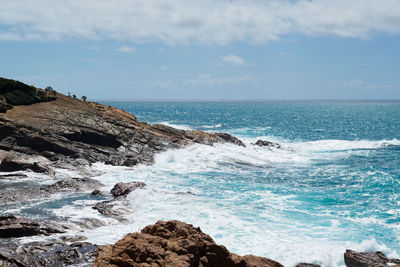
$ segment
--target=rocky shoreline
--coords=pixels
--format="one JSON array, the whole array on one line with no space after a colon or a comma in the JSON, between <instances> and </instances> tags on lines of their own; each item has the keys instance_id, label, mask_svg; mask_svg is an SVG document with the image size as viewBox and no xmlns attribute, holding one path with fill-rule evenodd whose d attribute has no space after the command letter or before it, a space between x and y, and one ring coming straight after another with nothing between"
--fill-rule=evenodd
<instances>
[{"instance_id":1,"label":"rocky shoreline","mask_svg":"<svg viewBox=\"0 0 400 267\"><path fill-rule=\"evenodd\" d=\"M129 233L122 239L113 245L100 246L85 242L85 237L69 233L75 229L90 229L102 226L104 222L100 220L80 221L60 221L48 219L44 221L39 218L27 218L7 212L8 208L50 198L57 194L79 194L94 201L93 209L106 218L124 222L126 215L132 212L129 208L127 196L148 186L141 182L117 183L109 193L100 191L103 185L92 177L100 174L90 166L98 161L108 165L132 167L141 164L153 164L155 154L170 149L178 149L194 144L212 145L216 143L230 143L240 146L245 146L242 141L226 133L217 133L213 134L200 131L175 129L164 125L151 125L137 120L135 116L122 110L92 102L88 102L60 94L51 89L44 90L6 79L0 78L0 202L2 207L0 219L0 266L184 266L284 266L270 259L251 255L241 256L231 253L223 246L216 244L211 237L192 225L177 221L161 221L146 227L139 233ZM344 259L347 266L389 266L395 264L400 264L400 260L389 259L382 253L358 253L350 250L345 252ZM279 144L259 139L254 145L271 149L282 149ZM33 184L28 178L33 172L46 180L46 184ZM31 236L50 236L46 240L23 242L23 238ZM13 187L3 186L2 181L13 181ZM59 170L68 170L78 176L65 175ZM297 266L320 266L300 262Z\"/></svg>"}]
</instances>

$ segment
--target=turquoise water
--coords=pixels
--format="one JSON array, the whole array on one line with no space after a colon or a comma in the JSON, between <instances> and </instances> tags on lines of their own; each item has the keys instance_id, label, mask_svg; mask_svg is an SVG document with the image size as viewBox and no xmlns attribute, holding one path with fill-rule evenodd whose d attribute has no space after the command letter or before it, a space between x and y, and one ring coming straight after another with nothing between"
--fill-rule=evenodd
<instances>
[{"instance_id":1,"label":"turquoise water","mask_svg":"<svg viewBox=\"0 0 400 267\"><path fill-rule=\"evenodd\" d=\"M219 145L212 147L198 145L181 151L170 151L157 157L154 167L139 167L133 178L142 180L159 190L192 191L197 195L181 200L170 196L145 195L146 202L138 205L138 217L142 208L151 211L156 215L142 215L144 219L167 219L174 216L200 226L211 234L216 241L239 253L253 253L271 257L290 266L301 260L332 266L343 265L342 256L345 248L364 250L381 250L393 256L400 254L400 102L311 102L102 102L132 112L139 120L151 123L161 123L184 129L198 129L213 132L227 132L243 140L248 147L240 148L229 145ZM258 148L250 145L258 139L270 140L282 144L283 149Z\"/></svg>"}]
</instances>

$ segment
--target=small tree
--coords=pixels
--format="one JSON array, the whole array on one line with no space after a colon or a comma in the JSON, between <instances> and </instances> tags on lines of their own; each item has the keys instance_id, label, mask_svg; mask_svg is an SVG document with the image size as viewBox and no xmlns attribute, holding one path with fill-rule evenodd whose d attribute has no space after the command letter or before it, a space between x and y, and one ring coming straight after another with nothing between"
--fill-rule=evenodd
<instances>
[{"instance_id":1,"label":"small tree","mask_svg":"<svg viewBox=\"0 0 400 267\"><path fill-rule=\"evenodd\" d=\"M74 94L71 96L75 99L76 99L76 95Z\"/></svg>"},{"instance_id":2,"label":"small tree","mask_svg":"<svg viewBox=\"0 0 400 267\"><path fill-rule=\"evenodd\" d=\"M49 92L53 92L54 91L52 87L51 86L47 86L45 89L45 91Z\"/></svg>"},{"instance_id":3,"label":"small tree","mask_svg":"<svg viewBox=\"0 0 400 267\"><path fill-rule=\"evenodd\" d=\"M85 103L87 99L87 97L86 96L82 96L81 98Z\"/></svg>"}]
</instances>

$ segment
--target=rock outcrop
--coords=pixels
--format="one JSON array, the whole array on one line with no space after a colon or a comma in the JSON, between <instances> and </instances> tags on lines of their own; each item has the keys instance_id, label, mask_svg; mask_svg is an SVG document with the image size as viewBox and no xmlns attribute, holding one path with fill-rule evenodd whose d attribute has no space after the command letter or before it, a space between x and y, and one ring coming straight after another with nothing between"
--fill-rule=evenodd
<instances>
[{"instance_id":1,"label":"rock outcrop","mask_svg":"<svg viewBox=\"0 0 400 267\"><path fill-rule=\"evenodd\" d=\"M400 259L390 259L383 253L379 251L375 252L358 252L351 250L348 249L344 254L344 261L347 267L383 267L392 266L395 264L400 266Z\"/></svg>"},{"instance_id":2,"label":"rock outcrop","mask_svg":"<svg viewBox=\"0 0 400 267\"><path fill-rule=\"evenodd\" d=\"M110 267L115 266L185 266L189 267L194 266L217 266L222 267L226 266L255 267L284 267L280 264L272 260L265 258L251 255L241 256L231 253L223 246L216 244L211 237L201 231L200 228L193 227L192 225L177 221L160 221L153 225L146 226L140 233L131 233L113 245L102 246L93 266L101 267L106 266Z\"/></svg>"},{"instance_id":3,"label":"rock outcrop","mask_svg":"<svg viewBox=\"0 0 400 267\"><path fill-rule=\"evenodd\" d=\"M116 108L91 102L87 102L52 92L55 97L47 98L45 102L29 102L22 104L18 103L4 113L0 113L0 150L20 152L25 154L40 155L54 161L67 158L76 159L80 158L92 162L103 162L114 165L133 166L139 163L151 163L155 153L171 148L177 148L196 143L211 145L220 142L228 142L238 145L244 145L240 140L227 134L221 133L213 134L200 131L189 131L179 130L163 125L151 125L137 120L134 115ZM2 89L7 96L9 90L14 90L6 86Z\"/></svg>"},{"instance_id":4,"label":"rock outcrop","mask_svg":"<svg viewBox=\"0 0 400 267\"><path fill-rule=\"evenodd\" d=\"M19 216L13 215L9 215L7 216L0 216L0 238L5 238L18 237L40 235L50 235L56 233L61 233L66 232L64 228L58 225L48 222L41 222L33 220Z\"/></svg>"}]
</instances>

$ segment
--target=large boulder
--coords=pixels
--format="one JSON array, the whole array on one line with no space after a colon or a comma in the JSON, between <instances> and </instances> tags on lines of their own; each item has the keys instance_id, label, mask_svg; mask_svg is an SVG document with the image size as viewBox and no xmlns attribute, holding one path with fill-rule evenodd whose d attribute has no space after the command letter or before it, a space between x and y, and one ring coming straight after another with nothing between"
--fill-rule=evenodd
<instances>
[{"instance_id":1,"label":"large boulder","mask_svg":"<svg viewBox=\"0 0 400 267\"><path fill-rule=\"evenodd\" d=\"M272 260L266 258L249 255L243 257L229 252L224 246L216 244L211 237L204 233L199 228L192 225L177 221L160 221L153 225L146 226L140 233L130 233L113 245L102 246L93 266L106 266L110 267L117 266L185 266L189 267L200 266L204 267L209 266L217 266L222 267L226 266L255 267L284 267L280 264Z\"/></svg>"},{"instance_id":2,"label":"large boulder","mask_svg":"<svg viewBox=\"0 0 400 267\"><path fill-rule=\"evenodd\" d=\"M344 254L344 260L347 267L384 267L391 266L394 264L400 264L400 259L390 259L383 253L379 251L375 252L357 252L349 249L348 248Z\"/></svg>"},{"instance_id":3,"label":"large boulder","mask_svg":"<svg viewBox=\"0 0 400 267\"><path fill-rule=\"evenodd\" d=\"M65 229L62 227L52 223L48 222L41 222L19 216L13 215L6 216L0 216L0 238L5 238L18 237L40 235L50 235L56 233L64 233Z\"/></svg>"}]
</instances>

